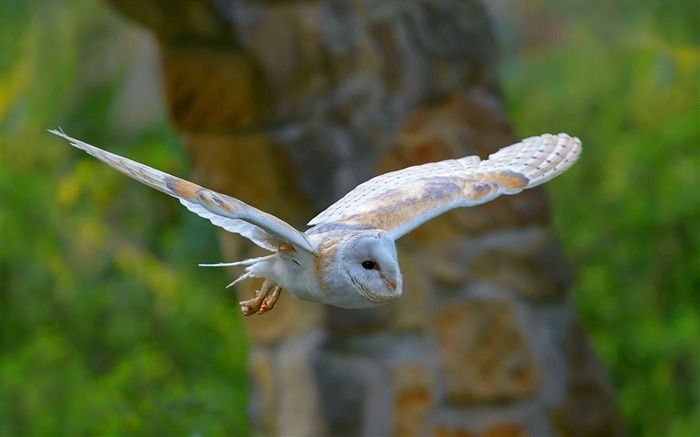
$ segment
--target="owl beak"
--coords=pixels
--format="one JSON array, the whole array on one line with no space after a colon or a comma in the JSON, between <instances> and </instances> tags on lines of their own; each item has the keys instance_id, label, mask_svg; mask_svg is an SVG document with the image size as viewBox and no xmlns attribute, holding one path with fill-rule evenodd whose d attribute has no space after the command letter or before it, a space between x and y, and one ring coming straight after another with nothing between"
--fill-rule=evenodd
<instances>
[{"instance_id":1,"label":"owl beak","mask_svg":"<svg viewBox=\"0 0 700 437\"><path fill-rule=\"evenodd\" d=\"M391 280L382 274L380 275L385 284L387 284L391 289L392 290L396 290L397 284L396 280Z\"/></svg>"}]
</instances>

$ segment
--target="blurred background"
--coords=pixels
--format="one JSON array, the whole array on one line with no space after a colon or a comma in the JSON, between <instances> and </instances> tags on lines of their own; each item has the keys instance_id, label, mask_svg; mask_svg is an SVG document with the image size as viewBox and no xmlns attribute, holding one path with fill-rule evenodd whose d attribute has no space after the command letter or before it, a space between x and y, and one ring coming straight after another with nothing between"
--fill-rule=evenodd
<instances>
[{"instance_id":1,"label":"blurred background","mask_svg":"<svg viewBox=\"0 0 700 437\"><path fill-rule=\"evenodd\" d=\"M186 156L164 110L155 43L149 33L126 20L100 1L0 1L0 93L1 144L0 255L1 294L0 431L1 435L107 434L245 434L248 393L246 362L248 346L235 297L222 288L229 280L224 270L198 268L196 263L222 261L213 226L189 213L170 198L134 182L50 136L45 129L59 126L77 137L176 175L187 176ZM585 149L580 163L550 191L555 230L576 273L573 301L593 344L610 373L629 435L700 435L699 361L700 219L700 107L700 5L693 0L622 2L496 0L487 2L501 47L500 72L504 101L519 138L555 130L581 137Z\"/></svg>"}]
</instances>

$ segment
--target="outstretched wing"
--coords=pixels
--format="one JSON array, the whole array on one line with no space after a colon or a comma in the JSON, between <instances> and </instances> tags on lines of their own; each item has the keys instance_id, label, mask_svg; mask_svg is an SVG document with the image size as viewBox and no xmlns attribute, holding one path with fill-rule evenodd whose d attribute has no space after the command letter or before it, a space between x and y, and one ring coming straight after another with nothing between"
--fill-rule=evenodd
<instances>
[{"instance_id":1,"label":"outstretched wing","mask_svg":"<svg viewBox=\"0 0 700 437\"><path fill-rule=\"evenodd\" d=\"M273 216L248 205L240 200L221 194L123 157L108 152L70 137L61 131L51 130L48 131L64 138L77 148L81 149L119 171L146 185L179 199L186 208L200 216L209 220L214 224L234 233L237 233L249 239L261 247L275 252L283 242L290 244L297 249L313 252L313 248L306 236L287 223Z\"/></svg>"},{"instance_id":2,"label":"outstretched wing","mask_svg":"<svg viewBox=\"0 0 700 437\"><path fill-rule=\"evenodd\" d=\"M482 162L478 156L473 156L410 167L378 176L360 185L309 222L320 230L333 228L380 229L387 231L396 240L425 222L451 209L477 205L487 202L503 194L515 194L546 182L570 168L577 160L581 152L581 141L564 134L555 135L545 134L537 137L532 137L498 151Z\"/></svg>"}]
</instances>

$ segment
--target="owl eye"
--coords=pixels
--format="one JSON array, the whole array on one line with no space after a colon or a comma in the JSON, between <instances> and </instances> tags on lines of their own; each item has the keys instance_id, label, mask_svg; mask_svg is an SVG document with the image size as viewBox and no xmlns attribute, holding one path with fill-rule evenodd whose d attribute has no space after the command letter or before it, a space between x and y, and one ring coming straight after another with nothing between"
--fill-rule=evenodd
<instances>
[{"instance_id":1,"label":"owl eye","mask_svg":"<svg viewBox=\"0 0 700 437\"><path fill-rule=\"evenodd\" d=\"M375 262L367 260L369 261L366 261L362 262L362 267L365 269L369 270L374 269L376 265Z\"/></svg>"}]
</instances>

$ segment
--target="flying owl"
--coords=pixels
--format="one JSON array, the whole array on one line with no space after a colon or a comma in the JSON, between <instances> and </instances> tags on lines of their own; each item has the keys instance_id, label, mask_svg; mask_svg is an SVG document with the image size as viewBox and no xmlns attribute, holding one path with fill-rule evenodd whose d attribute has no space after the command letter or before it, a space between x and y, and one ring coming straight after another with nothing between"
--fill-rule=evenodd
<instances>
[{"instance_id":1,"label":"flying owl","mask_svg":"<svg viewBox=\"0 0 700 437\"><path fill-rule=\"evenodd\" d=\"M358 186L309 222L310 229L301 232L282 220L227 195L216 192L72 138L61 131L49 130L70 143L136 180L176 198L190 211L231 232L239 234L273 254L232 263L200 264L204 266L245 266L245 273L229 284L227 288L247 278L263 278L263 284L253 298L240 302L243 315L262 314L273 308L283 289L299 299L347 308L368 308L380 306L402 296L402 280L394 241L423 223L451 209L479 205L504 194L515 194L546 182L570 168L581 154L581 140L563 133L556 135L547 134L529 138L498 151L482 161L477 155L414 166L377 176Z\"/></svg>"}]
</instances>

